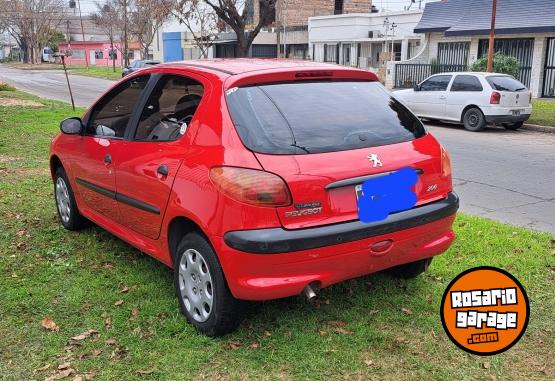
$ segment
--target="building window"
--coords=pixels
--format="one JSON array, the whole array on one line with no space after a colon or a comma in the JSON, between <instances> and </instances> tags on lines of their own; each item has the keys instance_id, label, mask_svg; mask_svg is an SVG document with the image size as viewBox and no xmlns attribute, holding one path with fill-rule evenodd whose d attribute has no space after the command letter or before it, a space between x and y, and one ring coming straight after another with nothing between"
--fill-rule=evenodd
<instances>
[{"instance_id":1,"label":"building window","mask_svg":"<svg viewBox=\"0 0 555 381\"><path fill-rule=\"evenodd\" d=\"M342 0L335 0L335 3L334 14L342 14L343 12L344 5L344 1Z\"/></svg>"},{"instance_id":2,"label":"building window","mask_svg":"<svg viewBox=\"0 0 555 381\"><path fill-rule=\"evenodd\" d=\"M105 58L103 56L103 51L99 50L96 50L95 53L95 59L101 59Z\"/></svg>"},{"instance_id":3,"label":"building window","mask_svg":"<svg viewBox=\"0 0 555 381\"><path fill-rule=\"evenodd\" d=\"M338 63L338 45L334 44L324 44L324 62L333 63Z\"/></svg>"},{"instance_id":4,"label":"building window","mask_svg":"<svg viewBox=\"0 0 555 381\"><path fill-rule=\"evenodd\" d=\"M85 50L83 49L72 49L71 51L71 55L73 58L80 59L84 59L85 57Z\"/></svg>"},{"instance_id":5,"label":"building window","mask_svg":"<svg viewBox=\"0 0 555 381\"><path fill-rule=\"evenodd\" d=\"M117 60L117 52L114 48L113 50L109 50L109 58L112 60Z\"/></svg>"},{"instance_id":6,"label":"building window","mask_svg":"<svg viewBox=\"0 0 555 381\"><path fill-rule=\"evenodd\" d=\"M438 63L441 65L467 65L468 61L468 57L470 44L469 42L439 42L438 45Z\"/></svg>"}]
</instances>

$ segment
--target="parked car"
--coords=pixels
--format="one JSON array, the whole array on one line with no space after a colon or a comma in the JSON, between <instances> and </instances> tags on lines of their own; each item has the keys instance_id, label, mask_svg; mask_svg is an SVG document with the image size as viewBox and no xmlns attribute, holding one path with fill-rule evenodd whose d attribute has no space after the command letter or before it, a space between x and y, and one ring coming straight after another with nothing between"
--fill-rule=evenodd
<instances>
[{"instance_id":1,"label":"parked car","mask_svg":"<svg viewBox=\"0 0 555 381\"><path fill-rule=\"evenodd\" d=\"M414 114L385 90L374 73L326 64L253 59L201 61L163 64L133 73L112 87L80 118L72 117L61 122L61 132L51 144L50 163L59 218L65 229L78 230L93 222L174 269L176 290L181 310L195 327L209 336L222 335L235 329L241 320L244 300L268 300L302 294L312 299L318 290L341 281L386 269L396 276L413 277L425 271L434 256L446 251L454 239L452 227L459 200L452 190L450 157ZM357 193L365 180L389 175L404 167L413 167L419 175L414 191L418 199L414 207L391 214L384 220L365 224L358 219Z\"/></svg>"},{"instance_id":2,"label":"parked car","mask_svg":"<svg viewBox=\"0 0 555 381\"><path fill-rule=\"evenodd\" d=\"M49 47L43 47L41 51L41 62L47 63L51 63L55 62L54 54L55 52Z\"/></svg>"},{"instance_id":3,"label":"parked car","mask_svg":"<svg viewBox=\"0 0 555 381\"><path fill-rule=\"evenodd\" d=\"M520 82L508 75L495 73L469 72L457 72L455 73L444 73L433 75L411 89L396 91L395 95L405 102L414 113L422 118L462 123L467 130L474 131L482 131L488 122L503 125L506 129L515 130L521 127L525 121L529 119L532 110L531 101L531 92Z\"/></svg>"},{"instance_id":4,"label":"parked car","mask_svg":"<svg viewBox=\"0 0 555 381\"><path fill-rule=\"evenodd\" d=\"M123 69L122 74L122 78L131 73L135 71L143 68L160 64L160 61L152 60L136 60L129 66L127 66Z\"/></svg>"}]
</instances>

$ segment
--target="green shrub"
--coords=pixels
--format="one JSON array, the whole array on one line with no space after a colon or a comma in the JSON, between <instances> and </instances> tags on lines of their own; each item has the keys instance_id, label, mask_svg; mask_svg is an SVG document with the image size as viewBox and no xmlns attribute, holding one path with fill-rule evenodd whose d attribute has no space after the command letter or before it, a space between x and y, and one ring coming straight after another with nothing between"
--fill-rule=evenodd
<instances>
[{"instance_id":1,"label":"green shrub","mask_svg":"<svg viewBox=\"0 0 555 381\"><path fill-rule=\"evenodd\" d=\"M504 55L500 53L495 53L493 59L493 71L497 73L501 73L510 75L516 77L520 70L520 63L515 57L509 56ZM473 71L485 72L487 69L487 56L484 56L475 62L470 66L470 70Z\"/></svg>"},{"instance_id":2,"label":"green shrub","mask_svg":"<svg viewBox=\"0 0 555 381\"><path fill-rule=\"evenodd\" d=\"M16 89L12 86L4 82L0 82L0 91L15 91Z\"/></svg>"}]
</instances>

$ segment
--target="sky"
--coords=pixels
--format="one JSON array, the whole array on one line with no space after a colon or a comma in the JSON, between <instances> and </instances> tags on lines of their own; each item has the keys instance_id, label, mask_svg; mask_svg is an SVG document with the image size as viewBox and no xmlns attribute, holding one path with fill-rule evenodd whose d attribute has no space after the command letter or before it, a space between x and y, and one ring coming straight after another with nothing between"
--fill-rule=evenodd
<instances>
[{"instance_id":1,"label":"sky","mask_svg":"<svg viewBox=\"0 0 555 381\"><path fill-rule=\"evenodd\" d=\"M396 11L403 10L405 7L410 5L410 0L373 0L373 4L379 9L382 9L390 11ZM102 0L97 1L95 0L80 0L82 12L83 14L87 14L96 11L95 3L98 2L103 3ZM412 4L411 9L418 9L419 0L415 0L415 4ZM438 0L422 0L422 9L424 6L424 2L436 1Z\"/></svg>"}]
</instances>

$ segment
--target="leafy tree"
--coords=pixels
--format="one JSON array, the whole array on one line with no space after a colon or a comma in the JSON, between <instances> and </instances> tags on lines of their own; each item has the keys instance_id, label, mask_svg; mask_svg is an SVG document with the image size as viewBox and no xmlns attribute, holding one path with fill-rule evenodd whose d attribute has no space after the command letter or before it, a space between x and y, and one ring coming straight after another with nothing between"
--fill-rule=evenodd
<instances>
[{"instance_id":1,"label":"leafy tree","mask_svg":"<svg viewBox=\"0 0 555 381\"><path fill-rule=\"evenodd\" d=\"M51 29L45 36L44 38L45 44L43 44L47 47L51 48L54 52L58 52L58 45L66 40L66 36L61 32L58 30Z\"/></svg>"},{"instance_id":2,"label":"leafy tree","mask_svg":"<svg viewBox=\"0 0 555 381\"><path fill-rule=\"evenodd\" d=\"M518 76L520 69L520 63L515 57L509 56L504 55L496 51L493 58L493 71L497 73L501 73L510 75L514 77ZM487 56L484 56L473 63L470 67L470 71L476 71L485 72L487 69Z\"/></svg>"}]
</instances>

